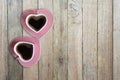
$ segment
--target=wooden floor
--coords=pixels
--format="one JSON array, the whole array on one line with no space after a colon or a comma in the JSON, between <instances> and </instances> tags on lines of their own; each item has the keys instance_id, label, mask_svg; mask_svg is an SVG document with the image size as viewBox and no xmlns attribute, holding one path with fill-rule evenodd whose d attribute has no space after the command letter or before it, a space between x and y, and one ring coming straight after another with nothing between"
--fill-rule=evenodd
<instances>
[{"instance_id":1,"label":"wooden floor","mask_svg":"<svg viewBox=\"0 0 120 80\"><path fill-rule=\"evenodd\" d=\"M0 80L120 80L120 0L0 0ZM41 8L46 8L50 10L53 14L54 16L54 26L45 36L39 40L41 44L42 53L41 58L38 64L33 66L30 68L23 68L11 55L8 49L8 47L11 41L12 40L17 37L22 36L27 36L31 37L22 27L20 22L21 14L24 10L31 9L38 9Z\"/></svg>"}]
</instances>

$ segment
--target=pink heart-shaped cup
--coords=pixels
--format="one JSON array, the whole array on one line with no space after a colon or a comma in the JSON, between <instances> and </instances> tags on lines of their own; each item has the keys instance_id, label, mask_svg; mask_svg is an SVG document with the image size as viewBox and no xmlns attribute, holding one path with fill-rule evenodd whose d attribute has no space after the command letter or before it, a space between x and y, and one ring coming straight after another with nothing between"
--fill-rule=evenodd
<instances>
[{"instance_id":1,"label":"pink heart-shaped cup","mask_svg":"<svg viewBox=\"0 0 120 80\"><path fill-rule=\"evenodd\" d=\"M38 40L36 39L31 38L27 37L20 37L15 39L11 42L10 47L10 51L14 58L19 61L20 64L25 67L29 67L37 63L40 58L40 53L41 55L40 50L40 45Z\"/></svg>"},{"instance_id":2,"label":"pink heart-shaped cup","mask_svg":"<svg viewBox=\"0 0 120 80\"><path fill-rule=\"evenodd\" d=\"M34 37L38 38L42 37L45 33L47 33L52 26L53 24L53 17L50 11L49 11L45 9L40 9L38 10L27 10L23 12L22 16L21 23L24 29Z\"/></svg>"}]
</instances>

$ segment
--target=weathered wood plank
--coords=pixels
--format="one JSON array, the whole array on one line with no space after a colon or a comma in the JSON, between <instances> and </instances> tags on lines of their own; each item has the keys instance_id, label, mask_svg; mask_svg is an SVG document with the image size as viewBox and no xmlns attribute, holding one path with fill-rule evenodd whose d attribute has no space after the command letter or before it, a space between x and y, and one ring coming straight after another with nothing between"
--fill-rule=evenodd
<instances>
[{"instance_id":1,"label":"weathered wood plank","mask_svg":"<svg viewBox=\"0 0 120 80\"><path fill-rule=\"evenodd\" d=\"M34 65L32 67L28 68L23 68L23 80L38 80L38 64ZM38 4L38 0L23 0L23 11L30 9L37 9ZM31 37L33 36L30 36L24 29L23 32L23 36L27 36Z\"/></svg>"},{"instance_id":2,"label":"weathered wood plank","mask_svg":"<svg viewBox=\"0 0 120 80\"><path fill-rule=\"evenodd\" d=\"M97 80L97 0L83 0L83 79L86 80Z\"/></svg>"},{"instance_id":3,"label":"weathered wood plank","mask_svg":"<svg viewBox=\"0 0 120 80\"><path fill-rule=\"evenodd\" d=\"M2 80L6 80L7 78L8 73L7 75L8 70L7 72L8 69L7 62L7 54L8 50L7 45L8 47L7 38L7 1L5 0L1 0L0 5L0 79Z\"/></svg>"},{"instance_id":4,"label":"weathered wood plank","mask_svg":"<svg viewBox=\"0 0 120 80\"><path fill-rule=\"evenodd\" d=\"M42 80L53 80L53 43L52 45L53 41L52 29L54 28L50 29L50 31L44 36L40 39L41 47L41 58L39 64L39 79ZM52 13L53 11L52 0L39 0L39 8L45 8L51 11Z\"/></svg>"},{"instance_id":5,"label":"weathered wood plank","mask_svg":"<svg viewBox=\"0 0 120 80\"><path fill-rule=\"evenodd\" d=\"M114 58L113 62L114 62L113 66L114 74L113 72L114 80L120 80L120 61L119 63L120 59L120 0L114 0L114 7L113 5L114 9L114 16L112 17L114 17L113 21L114 19L114 23L113 27L114 25L113 30L114 28L113 33L114 33L113 40L113 47L114 55L112 56L114 56L113 60Z\"/></svg>"},{"instance_id":6,"label":"weathered wood plank","mask_svg":"<svg viewBox=\"0 0 120 80\"><path fill-rule=\"evenodd\" d=\"M0 38L1 36L0 45L0 80L55 80L119 80L120 78L120 64L119 60L120 56L119 51L120 53L119 46L120 48L119 42L120 40L119 35L120 37L119 25L120 27L119 21L120 15L119 17L120 11L120 1L118 0L113 0L114 2L114 28L112 26L113 19L112 4L112 0L1 0L0 5ZM54 15L54 28L51 29L45 36L40 39L42 51L40 52L42 53L41 58L39 64L35 65L30 68L22 68L19 64L11 55L8 51L7 49L9 44L13 39L17 37L22 36L22 30L23 32L23 36L27 36L31 37L26 31L22 29L20 22L20 18L21 12L25 10L28 9L37 9L38 7L39 5L39 8L46 8L50 10ZM7 7L8 8L8 21L7 19ZM114 36L113 37L112 28L114 29ZM113 54L113 49L114 51L114 57ZM7 30L7 25L8 25L8 29ZM22 3L23 1L23 5L22 7ZM114 42L113 44L113 40L114 38ZM98 11L98 16L97 14ZM23 6L23 10L22 9Z\"/></svg>"},{"instance_id":7,"label":"weathered wood plank","mask_svg":"<svg viewBox=\"0 0 120 80\"><path fill-rule=\"evenodd\" d=\"M68 80L83 80L82 77L82 0L68 0Z\"/></svg>"},{"instance_id":8,"label":"weathered wood plank","mask_svg":"<svg viewBox=\"0 0 120 80\"><path fill-rule=\"evenodd\" d=\"M113 58L112 54L113 56L113 52L112 39L113 35L112 30L112 24L113 26L112 21L112 0L98 0L98 80L113 80L113 73L112 75L113 71L113 61L112 56Z\"/></svg>"},{"instance_id":9,"label":"weathered wood plank","mask_svg":"<svg viewBox=\"0 0 120 80\"><path fill-rule=\"evenodd\" d=\"M55 21L54 25L54 29L53 33L54 37L53 39L54 39L53 45L54 55L54 67L53 65L54 69L54 76L53 80L68 80L68 53L67 49L68 41L68 36L67 32L68 30L67 26L68 28L67 23L67 5L68 1L66 0L53 0L54 12L54 17Z\"/></svg>"},{"instance_id":10,"label":"weathered wood plank","mask_svg":"<svg viewBox=\"0 0 120 80\"><path fill-rule=\"evenodd\" d=\"M10 44L11 40L12 40L17 37L22 36L22 28L20 24L20 17L22 10L22 0L6 0L8 1L7 6L8 4L8 39ZM9 52L8 59L8 79L11 80L22 80L22 76L23 78L22 74L23 70L21 65L16 61L10 53Z\"/></svg>"}]
</instances>

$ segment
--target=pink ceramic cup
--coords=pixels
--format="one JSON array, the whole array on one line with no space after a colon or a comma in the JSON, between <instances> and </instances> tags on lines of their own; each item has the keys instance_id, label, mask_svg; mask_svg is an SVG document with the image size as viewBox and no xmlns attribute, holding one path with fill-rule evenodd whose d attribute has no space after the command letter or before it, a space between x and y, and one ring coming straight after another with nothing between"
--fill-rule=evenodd
<instances>
[{"instance_id":1,"label":"pink ceramic cup","mask_svg":"<svg viewBox=\"0 0 120 80\"><path fill-rule=\"evenodd\" d=\"M38 39L48 32L51 27L52 27L53 23L53 17L51 13L51 12L46 9L40 9L38 10L28 10L24 11L21 18L22 18L21 21L21 23L24 29L34 37L38 38ZM30 22L30 18L33 17L41 17L39 16L44 16L46 20L44 25L41 27L43 28L41 28L37 31L32 28L29 22ZM34 22L33 22L34 24L36 23ZM41 25L41 24L42 23L38 24Z\"/></svg>"},{"instance_id":2,"label":"pink ceramic cup","mask_svg":"<svg viewBox=\"0 0 120 80\"><path fill-rule=\"evenodd\" d=\"M20 37L15 39L11 42L10 47L10 51L14 58L19 61L20 64L25 67L30 67L35 64L37 63L40 58L40 53L41 55L40 50L40 45L38 40L36 39L31 38L27 37ZM28 50L25 54L26 49L27 46ZM22 56L21 57L21 53L23 56L24 54L24 58ZM29 52L32 51L32 53L26 53ZM24 59L25 58L27 57L27 61L26 59ZM20 49L21 51L22 52L19 51Z\"/></svg>"}]
</instances>

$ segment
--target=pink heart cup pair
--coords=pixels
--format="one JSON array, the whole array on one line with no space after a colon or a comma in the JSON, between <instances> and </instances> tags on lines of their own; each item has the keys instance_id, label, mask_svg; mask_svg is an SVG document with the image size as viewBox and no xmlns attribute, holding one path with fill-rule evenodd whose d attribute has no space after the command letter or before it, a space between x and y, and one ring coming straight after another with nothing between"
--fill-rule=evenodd
<instances>
[{"instance_id":1,"label":"pink heart cup pair","mask_svg":"<svg viewBox=\"0 0 120 80\"><path fill-rule=\"evenodd\" d=\"M19 61L20 64L25 67L29 67L35 64L39 61L40 57L40 44L38 39L40 38L47 33L52 26L53 24L53 17L50 11L49 11L45 9L41 9L37 10L30 10L24 11L21 17L21 23L24 29L32 36L33 36L32 38L26 37L19 37L13 40L10 45L10 51L14 58Z\"/></svg>"}]
</instances>

